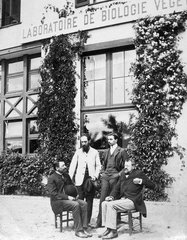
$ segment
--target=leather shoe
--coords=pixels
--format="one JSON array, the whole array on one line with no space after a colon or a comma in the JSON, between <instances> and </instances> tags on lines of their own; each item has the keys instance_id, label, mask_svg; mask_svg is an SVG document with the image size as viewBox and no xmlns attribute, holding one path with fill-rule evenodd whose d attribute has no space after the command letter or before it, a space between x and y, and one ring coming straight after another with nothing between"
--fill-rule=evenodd
<instances>
[{"instance_id":1,"label":"leather shoe","mask_svg":"<svg viewBox=\"0 0 187 240\"><path fill-rule=\"evenodd\" d=\"M83 231L79 231L75 233L76 236L82 238L88 238L88 237Z\"/></svg>"},{"instance_id":2,"label":"leather shoe","mask_svg":"<svg viewBox=\"0 0 187 240\"><path fill-rule=\"evenodd\" d=\"M89 237L92 237L92 234L88 232L85 230L84 229L84 233Z\"/></svg>"},{"instance_id":3,"label":"leather shoe","mask_svg":"<svg viewBox=\"0 0 187 240\"><path fill-rule=\"evenodd\" d=\"M118 235L117 231L110 231L110 233L105 236L104 235L102 239L112 239L118 237Z\"/></svg>"},{"instance_id":4,"label":"leather shoe","mask_svg":"<svg viewBox=\"0 0 187 240\"><path fill-rule=\"evenodd\" d=\"M105 232L101 234L98 235L98 238L103 238L105 236L110 233L111 229L107 228Z\"/></svg>"}]
</instances>

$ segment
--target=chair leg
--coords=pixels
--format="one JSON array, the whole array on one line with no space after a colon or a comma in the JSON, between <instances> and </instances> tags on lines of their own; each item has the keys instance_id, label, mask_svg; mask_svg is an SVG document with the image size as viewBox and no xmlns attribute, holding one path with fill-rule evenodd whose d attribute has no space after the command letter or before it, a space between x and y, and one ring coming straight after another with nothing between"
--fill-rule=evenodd
<instances>
[{"instance_id":1,"label":"chair leg","mask_svg":"<svg viewBox=\"0 0 187 240\"><path fill-rule=\"evenodd\" d=\"M67 211L67 227L69 227L69 211Z\"/></svg>"},{"instance_id":2,"label":"chair leg","mask_svg":"<svg viewBox=\"0 0 187 240\"><path fill-rule=\"evenodd\" d=\"M57 214L55 214L55 228L57 228Z\"/></svg>"},{"instance_id":3,"label":"chair leg","mask_svg":"<svg viewBox=\"0 0 187 240\"><path fill-rule=\"evenodd\" d=\"M132 226L133 228L132 224L133 226L132 221L132 215L131 211L128 211L128 216L129 230L129 235L132 235Z\"/></svg>"},{"instance_id":4,"label":"chair leg","mask_svg":"<svg viewBox=\"0 0 187 240\"><path fill-rule=\"evenodd\" d=\"M139 217L140 225L140 232L142 232L142 215L143 214L139 213Z\"/></svg>"},{"instance_id":5,"label":"chair leg","mask_svg":"<svg viewBox=\"0 0 187 240\"><path fill-rule=\"evenodd\" d=\"M60 232L62 232L62 213L60 213Z\"/></svg>"}]
</instances>

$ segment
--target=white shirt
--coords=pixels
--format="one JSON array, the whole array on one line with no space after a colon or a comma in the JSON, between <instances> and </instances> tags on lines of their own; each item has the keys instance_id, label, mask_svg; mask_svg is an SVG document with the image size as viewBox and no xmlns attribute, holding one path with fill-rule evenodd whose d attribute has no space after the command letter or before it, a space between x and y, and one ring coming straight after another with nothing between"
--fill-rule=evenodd
<instances>
[{"instance_id":1,"label":"white shirt","mask_svg":"<svg viewBox=\"0 0 187 240\"><path fill-rule=\"evenodd\" d=\"M114 144L114 145L110 147L110 153L112 154L114 152L118 145L116 144Z\"/></svg>"}]
</instances>

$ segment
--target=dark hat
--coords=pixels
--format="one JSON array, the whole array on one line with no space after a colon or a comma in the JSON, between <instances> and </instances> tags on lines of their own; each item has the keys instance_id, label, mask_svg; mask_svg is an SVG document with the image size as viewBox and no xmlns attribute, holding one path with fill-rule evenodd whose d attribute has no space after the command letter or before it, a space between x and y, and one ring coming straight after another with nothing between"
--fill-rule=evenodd
<instances>
[{"instance_id":1,"label":"dark hat","mask_svg":"<svg viewBox=\"0 0 187 240\"><path fill-rule=\"evenodd\" d=\"M93 184L91 178L87 178L84 183L84 191L88 193L92 190L93 186Z\"/></svg>"},{"instance_id":2,"label":"dark hat","mask_svg":"<svg viewBox=\"0 0 187 240\"><path fill-rule=\"evenodd\" d=\"M73 197L77 197L78 191L77 193L77 188L72 184L70 185L66 185L64 186L64 190L65 194L66 194Z\"/></svg>"}]
</instances>

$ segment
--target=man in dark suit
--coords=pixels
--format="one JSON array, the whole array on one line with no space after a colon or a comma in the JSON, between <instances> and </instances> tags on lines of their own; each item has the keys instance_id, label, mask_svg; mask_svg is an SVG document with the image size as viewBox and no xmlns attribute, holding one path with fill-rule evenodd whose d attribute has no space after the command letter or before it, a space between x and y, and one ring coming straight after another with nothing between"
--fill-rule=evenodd
<instances>
[{"instance_id":1,"label":"man in dark suit","mask_svg":"<svg viewBox=\"0 0 187 240\"><path fill-rule=\"evenodd\" d=\"M90 237L93 235L86 231L87 227L87 204L85 201L78 199L77 192L77 191L67 171L67 169L64 162L60 162L56 161L53 164L53 166L55 171L48 179L47 187L50 195L50 201L52 209L55 214L61 213L63 211L72 211L74 222L75 235L78 237L85 238Z\"/></svg>"},{"instance_id":2,"label":"man in dark suit","mask_svg":"<svg viewBox=\"0 0 187 240\"><path fill-rule=\"evenodd\" d=\"M99 211L96 224L95 227L101 227L102 220L101 211L101 205L102 203L115 187L117 183L122 170L124 167L125 160L127 159L127 154L126 150L122 148L117 145L118 139L118 135L115 133L111 133L107 136L108 140L108 143L110 147L105 153L104 156L103 169L101 187L101 191L99 207Z\"/></svg>"},{"instance_id":3,"label":"man in dark suit","mask_svg":"<svg viewBox=\"0 0 187 240\"><path fill-rule=\"evenodd\" d=\"M143 186L147 187L154 190L155 184L149 180L147 176L140 170L135 170L135 164L133 160L128 160L130 161L126 161L124 169L116 186L111 193L105 200L102 204L102 225L106 226L106 231L102 235L98 235L104 239L109 239L114 238L118 236L117 230L117 210L125 211L135 209L141 212L144 217L146 217L146 207L142 197L142 190ZM114 200L119 193L120 199Z\"/></svg>"}]
</instances>

